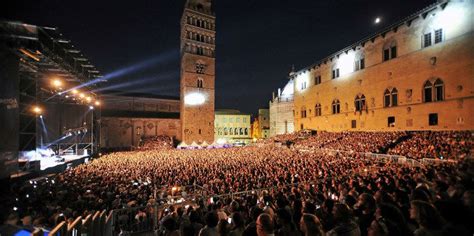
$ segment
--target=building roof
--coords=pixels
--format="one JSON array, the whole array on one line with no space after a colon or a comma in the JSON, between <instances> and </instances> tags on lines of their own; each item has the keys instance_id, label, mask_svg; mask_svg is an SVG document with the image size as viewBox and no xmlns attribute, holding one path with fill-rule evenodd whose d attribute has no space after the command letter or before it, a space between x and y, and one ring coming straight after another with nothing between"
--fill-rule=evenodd
<instances>
[{"instance_id":1,"label":"building roof","mask_svg":"<svg viewBox=\"0 0 474 236\"><path fill-rule=\"evenodd\" d=\"M218 115L248 115L250 114L245 114L240 112L239 110L231 109L217 109L219 110L215 110L215 114Z\"/></svg>"},{"instance_id":2,"label":"building roof","mask_svg":"<svg viewBox=\"0 0 474 236\"><path fill-rule=\"evenodd\" d=\"M117 96L126 97L130 97L149 98L158 99L175 100L179 101L180 100L180 96L162 95L146 93L131 92L112 90L108 90L101 93L103 95Z\"/></svg>"}]
</instances>

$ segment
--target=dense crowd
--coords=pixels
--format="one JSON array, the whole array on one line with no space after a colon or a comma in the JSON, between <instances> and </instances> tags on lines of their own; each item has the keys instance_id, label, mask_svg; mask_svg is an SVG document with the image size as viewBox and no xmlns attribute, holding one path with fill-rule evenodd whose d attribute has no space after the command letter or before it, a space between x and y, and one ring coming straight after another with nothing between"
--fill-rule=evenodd
<instances>
[{"instance_id":1,"label":"dense crowd","mask_svg":"<svg viewBox=\"0 0 474 236\"><path fill-rule=\"evenodd\" d=\"M173 148L173 140L171 137L164 135L160 135L156 136L146 137L142 138L141 143L138 149L141 150L159 150L164 149L168 150Z\"/></svg>"},{"instance_id":2,"label":"dense crowd","mask_svg":"<svg viewBox=\"0 0 474 236\"><path fill-rule=\"evenodd\" d=\"M321 132L316 135L297 141L297 144L302 147L310 146L311 147L333 149L343 151L365 152L378 153L382 153L386 147L396 142L396 141L407 134L404 132L338 132L340 133L332 132Z\"/></svg>"},{"instance_id":3,"label":"dense crowd","mask_svg":"<svg viewBox=\"0 0 474 236\"><path fill-rule=\"evenodd\" d=\"M300 151L296 148L278 147L274 145L221 149L144 151L113 153L66 171L52 178L20 186L12 191L13 203L17 210L8 216L6 223L23 225L27 227L51 227L62 220L72 221L77 216L98 210L150 205L161 203L171 195L178 195L194 199L195 205L167 208L160 213L158 234L163 235L281 235L441 235L448 232L458 235L473 235L473 226L469 221L474 215L474 195L473 188L474 166L470 158L456 163L415 167L391 162L381 163L376 160L363 158L358 154L330 155L324 151ZM137 224L146 219L152 219L153 208L147 208L130 219ZM117 224L122 233L132 230L130 224ZM210 197L222 194L236 193L242 191L247 193L230 196ZM188 188L184 186L200 186Z\"/></svg>"},{"instance_id":4,"label":"dense crowd","mask_svg":"<svg viewBox=\"0 0 474 236\"><path fill-rule=\"evenodd\" d=\"M470 154L474 143L473 137L471 131L439 131L435 132L431 131L426 131L424 132L414 132L411 137L400 143L388 151L389 154L395 154L417 159L424 158L449 159L454 159L466 156Z\"/></svg>"},{"instance_id":5,"label":"dense crowd","mask_svg":"<svg viewBox=\"0 0 474 236\"><path fill-rule=\"evenodd\" d=\"M397 132L319 132L314 135L308 135L307 132L297 132L289 134L278 135L261 142L265 144L276 143L291 144L298 148L305 148L328 149L343 151L364 152L397 155L404 156L414 159L430 158L441 159L459 159L470 155L474 142L474 137L471 131L423 131Z\"/></svg>"}]
</instances>

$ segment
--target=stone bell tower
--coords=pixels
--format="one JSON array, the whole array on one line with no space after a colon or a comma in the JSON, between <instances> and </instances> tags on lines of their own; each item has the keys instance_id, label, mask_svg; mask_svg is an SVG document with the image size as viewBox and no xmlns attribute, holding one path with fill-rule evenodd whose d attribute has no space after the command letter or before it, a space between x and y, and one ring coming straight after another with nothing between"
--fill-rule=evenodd
<instances>
[{"instance_id":1,"label":"stone bell tower","mask_svg":"<svg viewBox=\"0 0 474 236\"><path fill-rule=\"evenodd\" d=\"M195 142L200 145L205 142L209 144L213 143L214 139L214 120L215 98L215 17L211 7L211 0L187 0L181 20L181 59L180 82L180 108L181 134L182 142L189 145Z\"/></svg>"}]
</instances>

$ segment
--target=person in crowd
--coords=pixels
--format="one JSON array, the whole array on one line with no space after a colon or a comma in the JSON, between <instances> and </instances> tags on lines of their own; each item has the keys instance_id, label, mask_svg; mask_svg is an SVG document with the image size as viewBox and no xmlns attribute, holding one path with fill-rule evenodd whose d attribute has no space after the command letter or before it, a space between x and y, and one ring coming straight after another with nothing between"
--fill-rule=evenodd
<instances>
[{"instance_id":1,"label":"person in crowd","mask_svg":"<svg viewBox=\"0 0 474 236\"><path fill-rule=\"evenodd\" d=\"M199 235L200 236L218 236L219 234L217 227L219 222L219 218L217 213L214 211L210 211L212 212L208 212L205 217L205 221L206 225L200 230Z\"/></svg>"},{"instance_id":2,"label":"person in crowd","mask_svg":"<svg viewBox=\"0 0 474 236\"><path fill-rule=\"evenodd\" d=\"M439 235L443 235L443 227L445 223L440 214L438 210L430 203L425 201L417 200L413 200L411 203L410 214L410 218L416 221L418 228L414 231L414 235L417 236L430 235L434 236Z\"/></svg>"},{"instance_id":3,"label":"person in crowd","mask_svg":"<svg viewBox=\"0 0 474 236\"><path fill-rule=\"evenodd\" d=\"M324 236L325 232L323 230L322 225L320 221L316 215L312 214L304 213L300 221L300 229L304 236Z\"/></svg>"},{"instance_id":4,"label":"person in crowd","mask_svg":"<svg viewBox=\"0 0 474 236\"><path fill-rule=\"evenodd\" d=\"M361 232L359 226L356 222L354 218L353 214L350 208L346 204L336 203L333 209L333 213L335 221L335 227L326 233L329 236L360 236Z\"/></svg>"},{"instance_id":5,"label":"person in crowd","mask_svg":"<svg viewBox=\"0 0 474 236\"><path fill-rule=\"evenodd\" d=\"M268 214L266 213L262 213L257 219L256 223L257 235L260 236L271 236L275 235L274 232L274 225L272 217Z\"/></svg>"}]
</instances>

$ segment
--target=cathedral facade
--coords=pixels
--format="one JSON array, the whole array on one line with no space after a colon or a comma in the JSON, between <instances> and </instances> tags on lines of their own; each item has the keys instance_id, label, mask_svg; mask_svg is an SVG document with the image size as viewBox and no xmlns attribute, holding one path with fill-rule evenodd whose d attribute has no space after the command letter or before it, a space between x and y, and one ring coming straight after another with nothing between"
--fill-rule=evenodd
<instances>
[{"instance_id":1,"label":"cathedral facade","mask_svg":"<svg viewBox=\"0 0 474 236\"><path fill-rule=\"evenodd\" d=\"M438 2L369 37L365 38L314 64L297 72L291 77L294 81L294 102L295 130L309 129L333 131L354 130L381 131L414 130L474 130L474 20L473 1L438 1Z\"/></svg>"},{"instance_id":2,"label":"cathedral facade","mask_svg":"<svg viewBox=\"0 0 474 236\"><path fill-rule=\"evenodd\" d=\"M215 17L211 8L211 0L187 0L181 21L181 60L180 83L180 110L181 132L182 143L189 145L193 143L200 144L206 143L210 144L214 142L214 120L215 98Z\"/></svg>"}]
</instances>

